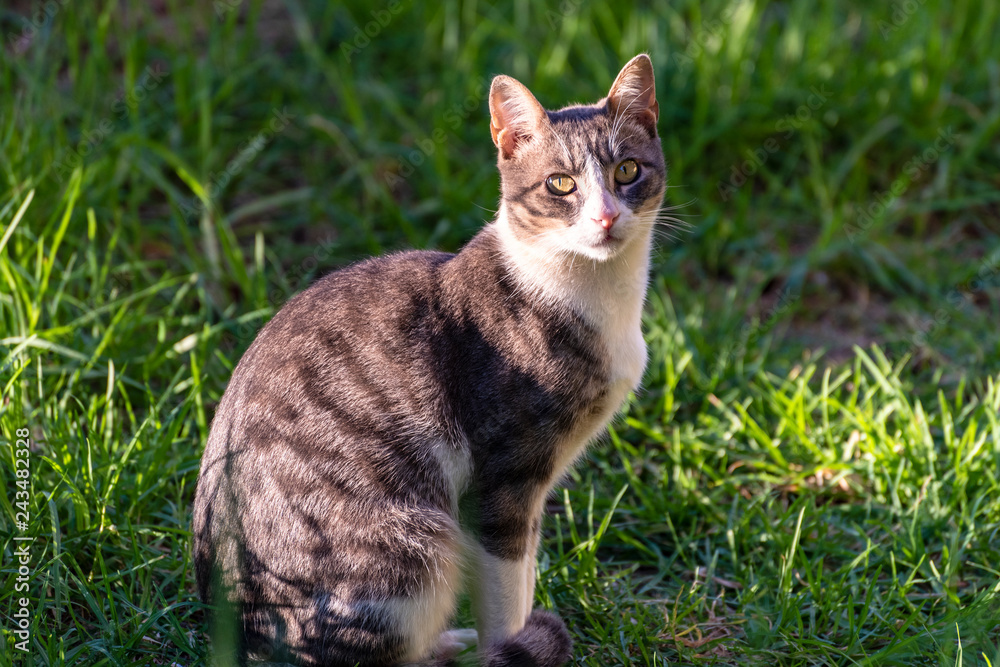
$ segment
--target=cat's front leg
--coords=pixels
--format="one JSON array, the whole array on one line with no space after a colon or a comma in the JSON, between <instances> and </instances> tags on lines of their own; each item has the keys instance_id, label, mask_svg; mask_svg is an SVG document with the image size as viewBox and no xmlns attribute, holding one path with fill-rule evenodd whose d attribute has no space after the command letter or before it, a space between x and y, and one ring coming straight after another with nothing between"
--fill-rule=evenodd
<instances>
[{"instance_id":1,"label":"cat's front leg","mask_svg":"<svg viewBox=\"0 0 1000 667\"><path fill-rule=\"evenodd\" d=\"M471 552L470 591L480 639L482 645L511 636L523 627L531 611L534 596L535 564L539 535L542 494L530 485L511 484L508 480L506 484L481 484L478 497L476 536L467 547Z\"/></svg>"},{"instance_id":2,"label":"cat's front leg","mask_svg":"<svg viewBox=\"0 0 1000 667\"><path fill-rule=\"evenodd\" d=\"M531 611L534 592L535 550L528 550L518 558L509 558L491 553L480 543L476 547L472 592L473 606L481 641L485 644L511 636L523 627Z\"/></svg>"},{"instance_id":3,"label":"cat's front leg","mask_svg":"<svg viewBox=\"0 0 1000 667\"><path fill-rule=\"evenodd\" d=\"M507 517L493 515L485 508L479 539L473 548L472 602L478 626L483 666L488 667L516 667L527 665L542 667L559 667L571 657L571 641L564 624L556 615L541 611L532 611L534 592L536 556L539 542L542 496L527 501L511 502L511 496L504 493L506 502L498 503L510 510ZM498 504L487 503L493 510Z\"/></svg>"}]
</instances>

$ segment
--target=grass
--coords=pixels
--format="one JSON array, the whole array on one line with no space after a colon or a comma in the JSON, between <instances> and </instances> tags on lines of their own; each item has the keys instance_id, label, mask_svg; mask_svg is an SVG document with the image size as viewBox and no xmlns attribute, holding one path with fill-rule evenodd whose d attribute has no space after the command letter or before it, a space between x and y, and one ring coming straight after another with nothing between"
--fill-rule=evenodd
<instances>
[{"instance_id":1,"label":"grass","mask_svg":"<svg viewBox=\"0 0 1000 667\"><path fill-rule=\"evenodd\" d=\"M18 530L18 447L3 450L2 664L29 665L207 665L204 608L194 595L189 544L190 506L207 427L234 365L266 318L319 275L362 257L405 247L459 248L493 214L498 184L484 103L491 74L518 76L548 106L599 98L622 63L639 51L649 51L657 71L663 143L673 185L667 197L694 231L661 239L645 323L651 356L642 392L551 502L539 572L538 604L557 608L575 636L577 665L1000 665L1000 224L997 217L1000 180L1000 7L984 0L894 2L653 2L640 9L602 1L570 0L554 8L527 2L337 4L308 0L225 0L197 6L170 0L159 3L7 3L0 13L0 420L5 445L30 430L28 526ZM29 652L17 652L17 536L30 535Z\"/></svg>"}]
</instances>

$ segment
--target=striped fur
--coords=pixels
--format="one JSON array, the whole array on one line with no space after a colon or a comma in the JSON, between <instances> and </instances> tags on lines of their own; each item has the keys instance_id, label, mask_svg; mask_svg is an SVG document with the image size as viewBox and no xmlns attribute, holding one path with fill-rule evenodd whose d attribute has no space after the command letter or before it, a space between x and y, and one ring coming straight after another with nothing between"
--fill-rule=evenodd
<instances>
[{"instance_id":1,"label":"striped fur","mask_svg":"<svg viewBox=\"0 0 1000 667\"><path fill-rule=\"evenodd\" d=\"M639 324L645 293L652 226L665 189L665 171L656 126L650 60L640 55L625 66L607 97L596 104L546 112L522 84L498 76L490 93L491 132L497 145L502 194L499 215L458 253L410 252L371 259L330 274L291 301L268 323L242 358L216 411L202 463L194 509L194 553L200 594L221 610L216 623L236 626L238 658L324 666L442 664L477 637L476 632L448 630L459 590L470 583L484 665L557 667L571 657L569 635L557 616L532 610L535 554L546 495L639 383L646 357ZM546 189L545 178L566 173L578 184L576 192L560 198ZM639 177L623 187L614 181L614 169L626 158L639 163Z\"/></svg>"}]
</instances>

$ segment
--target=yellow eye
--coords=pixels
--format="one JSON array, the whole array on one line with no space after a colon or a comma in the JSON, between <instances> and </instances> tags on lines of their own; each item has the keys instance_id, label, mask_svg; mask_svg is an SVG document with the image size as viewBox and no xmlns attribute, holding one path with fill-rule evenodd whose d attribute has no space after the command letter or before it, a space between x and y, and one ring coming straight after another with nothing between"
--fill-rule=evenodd
<instances>
[{"instance_id":1,"label":"yellow eye","mask_svg":"<svg viewBox=\"0 0 1000 667\"><path fill-rule=\"evenodd\" d=\"M619 164L615 171L614 176L616 182L620 184L628 184L632 182L637 178L639 171L639 167L635 160L629 159Z\"/></svg>"},{"instance_id":2,"label":"yellow eye","mask_svg":"<svg viewBox=\"0 0 1000 667\"><path fill-rule=\"evenodd\" d=\"M576 188L575 181L567 175L563 174L557 174L548 177L546 180L546 185L549 191L553 194L561 196L572 193Z\"/></svg>"}]
</instances>

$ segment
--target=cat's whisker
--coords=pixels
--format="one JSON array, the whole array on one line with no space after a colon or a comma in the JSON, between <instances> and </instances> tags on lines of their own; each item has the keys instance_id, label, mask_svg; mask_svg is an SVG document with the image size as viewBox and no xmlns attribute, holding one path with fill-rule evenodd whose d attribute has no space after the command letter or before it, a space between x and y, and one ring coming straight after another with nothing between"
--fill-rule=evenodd
<instances>
[{"instance_id":1,"label":"cat's whisker","mask_svg":"<svg viewBox=\"0 0 1000 667\"><path fill-rule=\"evenodd\" d=\"M652 211L643 213L636 217L640 219L651 220L655 220L664 216L681 215L685 214L677 214L671 211L661 209L661 210Z\"/></svg>"},{"instance_id":2,"label":"cat's whisker","mask_svg":"<svg viewBox=\"0 0 1000 667\"><path fill-rule=\"evenodd\" d=\"M615 132L614 130L618 115L621 109L617 107L615 115L611 122L611 130L608 135L609 148L612 155L616 154Z\"/></svg>"},{"instance_id":3,"label":"cat's whisker","mask_svg":"<svg viewBox=\"0 0 1000 667\"><path fill-rule=\"evenodd\" d=\"M643 232L652 232L654 235L661 234L665 235L674 240L680 241L679 234L689 234L692 230L688 227L682 227L667 223L667 224L653 220L649 220L641 222L641 228ZM676 236L671 232L678 232Z\"/></svg>"},{"instance_id":4,"label":"cat's whisker","mask_svg":"<svg viewBox=\"0 0 1000 667\"><path fill-rule=\"evenodd\" d=\"M573 164L572 156L570 152L563 139L554 129L551 125L546 125L549 131L556 139L561 146L563 151L564 157L568 166Z\"/></svg>"},{"instance_id":5,"label":"cat's whisker","mask_svg":"<svg viewBox=\"0 0 1000 667\"><path fill-rule=\"evenodd\" d=\"M698 214L690 213L692 214L677 213L676 210L679 206L673 207L665 207L651 214L643 214L641 219L647 219L666 224L676 225L688 229L693 228L694 224L683 219L678 216L697 216Z\"/></svg>"},{"instance_id":6,"label":"cat's whisker","mask_svg":"<svg viewBox=\"0 0 1000 667\"><path fill-rule=\"evenodd\" d=\"M694 225L689 222L673 216L666 215L656 217L656 222L670 226L677 226L686 229L693 229Z\"/></svg>"},{"instance_id":7,"label":"cat's whisker","mask_svg":"<svg viewBox=\"0 0 1000 667\"><path fill-rule=\"evenodd\" d=\"M683 218L668 214L662 214L653 219L657 222L670 225L674 225L682 227L686 229L690 229L696 227L695 223L689 221Z\"/></svg>"},{"instance_id":8,"label":"cat's whisker","mask_svg":"<svg viewBox=\"0 0 1000 667\"><path fill-rule=\"evenodd\" d=\"M656 212L645 213L642 215L648 215L652 214L654 216L670 215L692 217L697 217L701 214L694 212L687 213L679 211L680 207L665 207L654 211Z\"/></svg>"},{"instance_id":9,"label":"cat's whisker","mask_svg":"<svg viewBox=\"0 0 1000 667\"><path fill-rule=\"evenodd\" d=\"M676 228L688 231L694 229L694 225L686 221L675 218L671 216L661 216L654 220L655 224L667 227Z\"/></svg>"},{"instance_id":10,"label":"cat's whisker","mask_svg":"<svg viewBox=\"0 0 1000 667\"><path fill-rule=\"evenodd\" d=\"M692 199L684 203L665 206L661 206L659 211L673 211L688 207L696 203L697 199Z\"/></svg>"},{"instance_id":11,"label":"cat's whisker","mask_svg":"<svg viewBox=\"0 0 1000 667\"><path fill-rule=\"evenodd\" d=\"M617 133L616 128L618 116L621 111L621 107L616 108L615 116L612 121L611 130L608 138L609 146L612 156L617 155Z\"/></svg>"},{"instance_id":12,"label":"cat's whisker","mask_svg":"<svg viewBox=\"0 0 1000 667\"><path fill-rule=\"evenodd\" d=\"M681 239L675 236L667 234L659 234L654 237L656 246L658 247L670 245L676 245L682 243Z\"/></svg>"},{"instance_id":13,"label":"cat's whisker","mask_svg":"<svg viewBox=\"0 0 1000 667\"><path fill-rule=\"evenodd\" d=\"M672 227L654 224L649 224L642 228L642 232L650 232L653 236L654 240L658 240L662 238L666 238L673 242L679 243L683 242L680 233L684 233L688 230L682 230Z\"/></svg>"}]
</instances>

